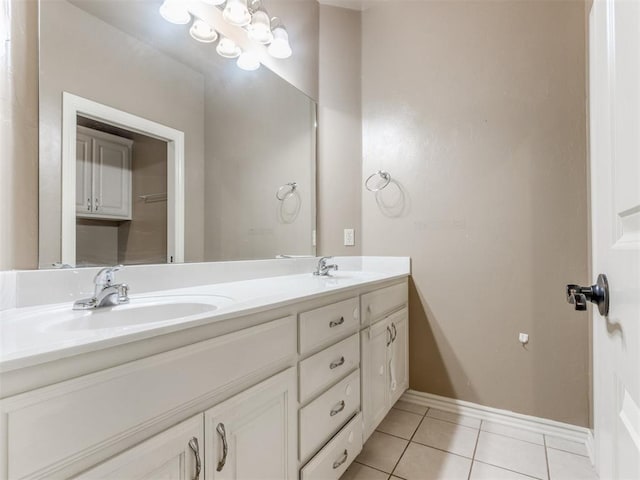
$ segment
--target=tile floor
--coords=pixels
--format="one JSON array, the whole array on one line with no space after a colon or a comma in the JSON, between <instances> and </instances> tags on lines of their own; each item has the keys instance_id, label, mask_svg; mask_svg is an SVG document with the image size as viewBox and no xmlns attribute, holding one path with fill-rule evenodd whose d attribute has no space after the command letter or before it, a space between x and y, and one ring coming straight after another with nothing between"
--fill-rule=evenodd
<instances>
[{"instance_id":1,"label":"tile floor","mask_svg":"<svg viewBox=\"0 0 640 480\"><path fill-rule=\"evenodd\" d=\"M514 428L500 424L428 408L399 400L366 443L361 453L340 480L500 480L592 480L597 479L583 444Z\"/></svg>"}]
</instances>

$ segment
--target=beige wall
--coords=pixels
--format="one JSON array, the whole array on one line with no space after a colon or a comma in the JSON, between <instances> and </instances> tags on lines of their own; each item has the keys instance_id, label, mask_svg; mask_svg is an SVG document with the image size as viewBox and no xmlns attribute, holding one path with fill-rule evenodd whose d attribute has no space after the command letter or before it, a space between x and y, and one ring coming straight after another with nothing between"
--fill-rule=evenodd
<instances>
[{"instance_id":1,"label":"beige wall","mask_svg":"<svg viewBox=\"0 0 640 480\"><path fill-rule=\"evenodd\" d=\"M62 0L50 0L41 4L40 81L40 242L40 266L46 266L60 260L61 95L66 91L163 124L185 132L185 189L187 193L185 211L185 260L190 261L202 260L203 244L204 76L78 8ZM83 62L79 68L79 58Z\"/></svg>"},{"instance_id":2,"label":"beige wall","mask_svg":"<svg viewBox=\"0 0 640 480\"><path fill-rule=\"evenodd\" d=\"M24 269L37 267L38 230L38 148L37 144L38 126L38 18L36 1L12 0L0 0L0 37L2 41L0 48L0 270L19 268Z\"/></svg>"},{"instance_id":3,"label":"beige wall","mask_svg":"<svg viewBox=\"0 0 640 480\"><path fill-rule=\"evenodd\" d=\"M363 107L364 175L379 168L388 169L404 190L404 210L382 208L371 193L363 192L364 255L411 255L412 263L410 362L411 388L579 425L589 424L588 326L583 315L577 315L564 299L566 282L587 283L587 229L584 6L581 2L533 1L512 2L472 1L411 3L411 16L398 3L377 5L363 13ZM381 199L386 206L400 199L398 188L389 188ZM530 342L525 349L517 341L519 331L530 334Z\"/></svg>"},{"instance_id":4,"label":"beige wall","mask_svg":"<svg viewBox=\"0 0 640 480\"><path fill-rule=\"evenodd\" d=\"M358 11L320 5L319 89L318 117L320 126L318 134L318 253L322 255L359 255L361 251L361 216L362 166L361 79L360 61L361 45L361 17ZM346 227L355 229L356 245L352 247L343 245L343 231Z\"/></svg>"}]
</instances>

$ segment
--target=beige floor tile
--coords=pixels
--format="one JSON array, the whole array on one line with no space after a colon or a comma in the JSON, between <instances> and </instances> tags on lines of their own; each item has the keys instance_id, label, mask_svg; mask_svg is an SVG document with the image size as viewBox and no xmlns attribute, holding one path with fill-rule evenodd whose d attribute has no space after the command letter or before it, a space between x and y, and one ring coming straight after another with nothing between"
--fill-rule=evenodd
<instances>
[{"instance_id":1,"label":"beige floor tile","mask_svg":"<svg viewBox=\"0 0 640 480\"><path fill-rule=\"evenodd\" d=\"M398 400L393 407L397 409L414 413L424 416L429 408L423 406L402 400Z\"/></svg>"},{"instance_id":2,"label":"beige floor tile","mask_svg":"<svg viewBox=\"0 0 640 480\"><path fill-rule=\"evenodd\" d=\"M358 463L357 462L353 462L344 473L340 478L340 480L388 480L389 475L380 471Z\"/></svg>"},{"instance_id":3,"label":"beige floor tile","mask_svg":"<svg viewBox=\"0 0 640 480\"><path fill-rule=\"evenodd\" d=\"M539 445L544 445L543 435L541 434L532 432L498 423L486 421L482 422L481 430L497 434L503 435L520 440L538 444Z\"/></svg>"},{"instance_id":4,"label":"beige floor tile","mask_svg":"<svg viewBox=\"0 0 640 480\"><path fill-rule=\"evenodd\" d=\"M551 480L597 480L597 476L588 457L586 457L558 450L548 449L547 451L549 466L549 471Z\"/></svg>"},{"instance_id":5,"label":"beige floor tile","mask_svg":"<svg viewBox=\"0 0 640 480\"><path fill-rule=\"evenodd\" d=\"M356 458L357 462L391 473L393 469L403 452L409 441L379 432L374 432L365 444L360 455Z\"/></svg>"},{"instance_id":6,"label":"beige floor tile","mask_svg":"<svg viewBox=\"0 0 640 480\"><path fill-rule=\"evenodd\" d=\"M543 446L497 434L481 431L475 455L476 460L542 479L547 479L547 469L545 453L545 448Z\"/></svg>"},{"instance_id":7,"label":"beige floor tile","mask_svg":"<svg viewBox=\"0 0 640 480\"><path fill-rule=\"evenodd\" d=\"M475 418L463 415L430 408L428 412L427 411L427 416L469 427L474 428L479 428L481 421Z\"/></svg>"},{"instance_id":8,"label":"beige floor tile","mask_svg":"<svg viewBox=\"0 0 640 480\"><path fill-rule=\"evenodd\" d=\"M547 435L545 435L547 447L572 453L584 456L588 456L588 452L585 444L583 443L568 440Z\"/></svg>"},{"instance_id":9,"label":"beige floor tile","mask_svg":"<svg viewBox=\"0 0 640 480\"><path fill-rule=\"evenodd\" d=\"M408 480L467 480L471 465L471 460L467 458L444 452L412 442L408 447L401 459L393 474Z\"/></svg>"},{"instance_id":10,"label":"beige floor tile","mask_svg":"<svg viewBox=\"0 0 640 480\"><path fill-rule=\"evenodd\" d=\"M413 441L416 442L467 457L472 458L475 447L478 434L478 430L460 425L432 418L426 416L413 438Z\"/></svg>"},{"instance_id":11,"label":"beige floor tile","mask_svg":"<svg viewBox=\"0 0 640 480\"><path fill-rule=\"evenodd\" d=\"M379 431L401 437L401 438L410 439L423 417L419 415L401 410L391 409L387 415L376 429Z\"/></svg>"},{"instance_id":12,"label":"beige floor tile","mask_svg":"<svg viewBox=\"0 0 640 480\"><path fill-rule=\"evenodd\" d=\"M490 465L475 461L474 460L471 472L470 480L532 480L532 477L520 474L515 472Z\"/></svg>"}]
</instances>

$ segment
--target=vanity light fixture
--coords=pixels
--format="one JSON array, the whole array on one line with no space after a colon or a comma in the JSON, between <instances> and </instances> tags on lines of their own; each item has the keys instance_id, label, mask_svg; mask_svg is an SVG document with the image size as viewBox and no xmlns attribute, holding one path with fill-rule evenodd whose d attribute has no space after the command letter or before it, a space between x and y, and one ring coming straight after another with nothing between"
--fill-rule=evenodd
<instances>
[{"instance_id":1,"label":"vanity light fixture","mask_svg":"<svg viewBox=\"0 0 640 480\"><path fill-rule=\"evenodd\" d=\"M212 27L206 22L200 19L196 19L191 27L189 32L192 38L199 42L206 43L211 43L217 41L218 35L214 28Z\"/></svg>"},{"instance_id":2,"label":"vanity light fixture","mask_svg":"<svg viewBox=\"0 0 640 480\"><path fill-rule=\"evenodd\" d=\"M273 32L273 39L268 48L269 54L275 58L282 59L288 58L293 54L289 42L288 33L280 20L276 17L274 17L271 22L273 27L272 34Z\"/></svg>"},{"instance_id":3,"label":"vanity light fixture","mask_svg":"<svg viewBox=\"0 0 640 480\"><path fill-rule=\"evenodd\" d=\"M275 39L271 29L271 21L267 13L263 10L258 10L253 13L250 24L246 26L249 38L261 44L265 45L270 43Z\"/></svg>"},{"instance_id":4,"label":"vanity light fixture","mask_svg":"<svg viewBox=\"0 0 640 480\"><path fill-rule=\"evenodd\" d=\"M242 27L247 25L251 22L252 16L247 5L247 0L228 0L223 11L223 18L232 25Z\"/></svg>"},{"instance_id":5,"label":"vanity light fixture","mask_svg":"<svg viewBox=\"0 0 640 480\"><path fill-rule=\"evenodd\" d=\"M251 52L242 52L237 61L237 66L242 69L248 71L252 71L257 70L260 66L260 62L258 57L255 53Z\"/></svg>"},{"instance_id":6,"label":"vanity light fixture","mask_svg":"<svg viewBox=\"0 0 640 480\"><path fill-rule=\"evenodd\" d=\"M216 48L217 53L221 56L225 58L235 58L240 56L242 52L240 48L236 44L234 41L226 37L221 37Z\"/></svg>"},{"instance_id":7,"label":"vanity light fixture","mask_svg":"<svg viewBox=\"0 0 640 480\"><path fill-rule=\"evenodd\" d=\"M191 20L191 16L184 4L182 0L164 0L159 9L161 16L170 23L179 24L188 24Z\"/></svg>"},{"instance_id":8,"label":"vanity light fixture","mask_svg":"<svg viewBox=\"0 0 640 480\"><path fill-rule=\"evenodd\" d=\"M224 4L226 0L202 0L203 2L204 3L216 6Z\"/></svg>"}]
</instances>

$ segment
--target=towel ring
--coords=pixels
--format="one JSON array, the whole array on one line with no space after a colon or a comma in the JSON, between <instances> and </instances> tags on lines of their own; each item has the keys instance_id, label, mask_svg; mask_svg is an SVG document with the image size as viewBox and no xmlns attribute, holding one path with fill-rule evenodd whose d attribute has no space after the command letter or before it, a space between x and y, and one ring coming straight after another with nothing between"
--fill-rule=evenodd
<instances>
[{"instance_id":1,"label":"towel ring","mask_svg":"<svg viewBox=\"0 0 640 480\"><path fill-rule=\"evenodd\" d=\"M391 181L391 175L387 172L383 170L378 170L378 171L369 176L365 181L365 185L366 189L372 192L376 192L381 190L387 187ZM375 188L370 185L370 181L377 176L381 177L385 182L377 188Z\"/></svg>"},{"instance_id":2,"label":"towel ring","mask_svg":"<svg viewBox=\"0 0 640 480\"><path fill-rule=\"evenodd\" d=\"M285 200L293 194L297 188L297 182L290 182L286 184L279 187L276 193L276 198L281 201Z\"/></svg>"}]
</instances>

